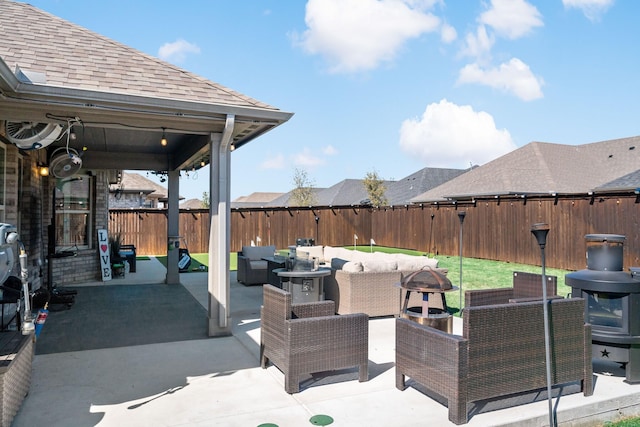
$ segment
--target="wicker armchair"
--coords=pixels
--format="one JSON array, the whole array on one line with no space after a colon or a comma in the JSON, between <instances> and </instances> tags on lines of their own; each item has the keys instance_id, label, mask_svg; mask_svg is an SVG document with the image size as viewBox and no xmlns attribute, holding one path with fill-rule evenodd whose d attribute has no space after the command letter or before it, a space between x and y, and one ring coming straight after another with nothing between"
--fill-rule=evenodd
<instances>
[{"instance_id":1,"label":"wicker armchair","mask_svg":"<svg viewBox=\"0 0 640 427\"><path fill-rule=\"evenodd\" d=\"M269 361L279 368L285 375L285 391L290 394L299 392L300 375L359 366L359 382L368 381L368 318L366 314L335 315L335 305L333 301L323 301L311 303L292 304L292 294L268 284L264 284L263 289L264 302L261 311L261 337L260 356L262 368L266 368Z\"/></svg>"},{"instance_id":2,"label":"wicker armchair","mask_svg":"<svg viewBox=\"0 0 640 427\"><path fill-rule=\"evenodd\" d=\"M237 253L237 281L246 285L261 285L268 282L268 262L262 258L269 257L273 257L276 248L273 244L268 246L243 246L241 251Z\"/></svg>"},{"instance_id":3,"label":"wicker armchair","mask_svg":"<svg viewBox=\"0 0 640 427\"><path fill-rule=\"evenodd\" d=\"M538 300L542 300L542 288L541 284L542 278L541 274L515 271L513 274L513 287L509 288L487 289L473 290L465 291L465 307L479 306L497 304L505 304L511 302L522 302ZM553 276L547 275L547 294L548 298L558 298L557 293L557 277Z\"/></svg>"},{"instance_id":4,"label":"wicker armchair","mask_svg":"<svg viewBox=\"0 0 640 427\"><path fill-rule=\"evenodd\" d=\"M396 319L396 388L405 390L406 375L427 389L448 400L449 420L459 425L468 422L469 403L528 391L541 390L546 391L545 341L543 312L543 304L539 301L466 308L463 318L463 336L456 336L401 318ZM584 300L580 298L551 300L549 304L552 361L551 374L553 385L580 382L584 396L592 395L593 389L591 353L591 326L584 323Z\"/></svg>"}]
</instances>

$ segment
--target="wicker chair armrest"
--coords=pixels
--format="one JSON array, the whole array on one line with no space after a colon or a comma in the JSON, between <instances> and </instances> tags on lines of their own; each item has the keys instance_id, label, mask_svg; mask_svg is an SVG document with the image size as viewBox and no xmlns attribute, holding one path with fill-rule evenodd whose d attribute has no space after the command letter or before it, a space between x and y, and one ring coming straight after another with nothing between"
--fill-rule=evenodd
<instances>
[{"instance_id":1,"label":"wicker chair armrest","mask_svg":"<svg viewBox=\"0 0 640 427\"><path fill-rule=\"evenodd\" d=\"M496 289L491 289L469 290L465 291L465 307L483 306L488 305L504 304L509 303L509 301L513 296L513 288L500 288Z\"/></svg>"},{"instance_id":2,"label":"wicker chair armrest","mask_svg":"<svg viewBox=\"0 0 640 427\"><path fill-rule=\"evenodd\" d=\"M396 358L400 357L404 360L410 360L412 364L418 365L422 364L427 365L434 369L434 373L441 370L442 366L454 366L459 364L459 359L466 355L467 339L458 335L449 334L434 328L423 325L405 318L396 318ZM464 372L457 371L457 378Z\"/></svg>"},{"instance_id":3,"label":"wicker chair armrest","mask_svg":"<svg viewBox=\"0 0 640 427\"><path fill-rule=\"evenodd\" d=\"M305 303L300 303L292 304L292 311L293 315L297 318L308 318L326 316L330 316L335 315L335 302L330 300L315 302Z\"/></svg>"},{"instance_id":4,"label":"wicker chair armrest","mask_svg":"<svg viewBox=\"0 0 640 427\"><path fill-rule=\"evenodd\" d=\"M368 344L368 315L361 313L327 316L321 317L292 319L286 321L287 325L286 332L289 336L290 347L298 352L303 352L306 348L307 352L330 354L335 358L335 352L352 346Z\"/></svg>"}]
</instances>

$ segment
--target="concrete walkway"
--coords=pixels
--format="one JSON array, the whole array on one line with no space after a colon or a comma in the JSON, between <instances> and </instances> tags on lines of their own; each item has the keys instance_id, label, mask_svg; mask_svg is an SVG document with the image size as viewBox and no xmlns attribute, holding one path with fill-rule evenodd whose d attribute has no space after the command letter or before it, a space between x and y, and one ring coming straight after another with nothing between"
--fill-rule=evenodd
<instances>
[{"instance_id":1,"label":"concrete walkway","mask_svg":"<svg viewBox=\"0 0 640 427\"><path fill-rule=\"evenodd\" d=\"M333 419L332 426L360 426L375 427L428 425L439 426L453 425L448 421L447 408L411 387L402 392L395 388L394 355L394 318L370 319L369 382L357 382L357 370L342 371L333 375L313 375L303 380L300 393L289 395L284 391L282 372L272 366L265 370L259 367L259 347L260 333L259 308L262 301L261 286L245 286L237 283L232 272L231 311L234 336L96 350L37 355L34 360L31 390L14 421L13 427L138 426L258 426L269 423L282 427L312 425L310 418L325 414ZM594 367L596 374L594 396L586 397L579 393L554 399L559 424L569 426L598 425L621 416L640 414L640 386L623 383L624 372L616 365ZM533 403L473 414L468 426L542 426L548 424L547 399ZM137 272L107 283L95 282L84 286L115 286L122 284L163 282L165 269L156 259L137 262ZM203 306L207 306L207 273L182 273L181 282ZM454 332L460 331L461 322L455 321Z\"/></svg>"}]
</instances>

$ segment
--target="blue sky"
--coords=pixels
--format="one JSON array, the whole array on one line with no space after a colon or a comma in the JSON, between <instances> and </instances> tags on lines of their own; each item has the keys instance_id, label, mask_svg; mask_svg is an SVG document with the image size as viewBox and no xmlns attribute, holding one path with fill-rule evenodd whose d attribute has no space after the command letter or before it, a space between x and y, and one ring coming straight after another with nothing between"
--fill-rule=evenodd
<instances>
[{"instance_id":1,"label":"blue sky","mask_svg":"<svg viewBox=\"0 0 640 427\"><path fill-rule=\"evenodd\" d=\"M290 192L295 169L305 170L316 188L328 187L346 178L361 179L372 170L385 179L400 179L424 167L468 168L471 164L483 164L532 141L579 144L639 135L640 58L638 54L640 2L605 0L481 0L342 0L142 1L30 0L34 6L264 102L295 114L290 121L232 153L231 199L255 192ZM208 188L208 168L181 180L179 193L186 198L200 198Z\"/></svg>"}]
</instances>

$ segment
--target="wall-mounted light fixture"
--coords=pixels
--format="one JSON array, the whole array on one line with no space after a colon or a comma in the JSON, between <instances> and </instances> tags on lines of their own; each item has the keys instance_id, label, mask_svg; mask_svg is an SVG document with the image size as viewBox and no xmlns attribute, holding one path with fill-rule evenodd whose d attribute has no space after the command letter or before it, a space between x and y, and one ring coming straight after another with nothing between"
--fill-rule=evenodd
<instances>
[{"instance_id":1,"label":"wall-mounted light fixture","mask_svg":"<svg viewBox=\"0 0 640 427\"><path fill-rule=\"evenodd\" d=\"M39 175L44 177L45 176L49 176L49 169L47 165L43 164L38 164L38 167L37 165Z\"/></svg>"},{"instance_id":2,"label":"wall-mounted light fixture","mask_svg":"<svg viewBox=\"0 0 640 427\"><path fill-rule=\"evenodd\" d=\"M166 136L166 130L164 127L162 128L163 132L161 140L161 145L163 146L167 146L168 142Z\"/></svg>"},{"instance_id":3,"label":"wall-mounted light fixture","mask_svg":"<svg viewBox=\"0 0 640 427\"><path fill-rule=\"evenodd\" d=\"M200 166L203 167L207 164L206 163L204 159L202 159L200 163Z\"/></svg>"}]
</instances>

